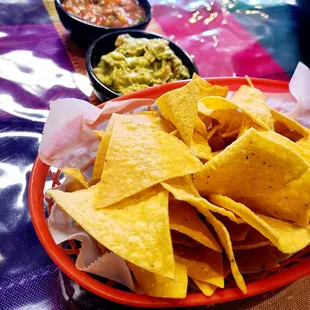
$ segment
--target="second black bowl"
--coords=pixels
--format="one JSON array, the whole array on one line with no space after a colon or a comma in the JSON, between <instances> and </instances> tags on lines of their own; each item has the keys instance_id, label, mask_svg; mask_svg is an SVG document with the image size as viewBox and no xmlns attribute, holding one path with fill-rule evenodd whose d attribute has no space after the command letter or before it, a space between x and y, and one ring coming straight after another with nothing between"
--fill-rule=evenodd
<instances>
[{"instance_id":1,"label":"second black bowl","mask_svg":"<svg viewBox=\"0 0 310 310\"><path fill-rule=\"evenodd\" d=\"M104 101L115 98L121 95L103 84L96 76L93 69L97 66L100 61L102 55L106 55L116 49L115 44L117 37L121 34L127 33L131 36L135 38L145 38L150 39L159 38L163 38L169 41L169 46L173 51L178 58L182 61L183 65L187 67L191 77L194 73L198 74L198 70L194 62L190 56L181 48L177 45L171 41L159 35L153 33L136 30L123 30L107 34L97 39L89 48L86 55L86 66L87 72L95 93L98 98L102 101Z\"/></svg>"}]
</instances>

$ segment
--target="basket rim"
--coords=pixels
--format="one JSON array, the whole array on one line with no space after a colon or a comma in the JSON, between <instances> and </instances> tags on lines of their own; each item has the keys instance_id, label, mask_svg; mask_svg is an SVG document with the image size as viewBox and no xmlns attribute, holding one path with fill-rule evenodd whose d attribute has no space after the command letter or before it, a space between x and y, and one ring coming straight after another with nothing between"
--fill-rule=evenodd
<instances>
[{"instance_id":1,"label":"basket rim","mask_svg":"<svg viewBox=\"0 0 310 310\"><path fill-rule=\"evenodd\" d=\"M56 245L49 231L44 211L44 196L43 189L50 166L43 163L37 155L34 163L29 180L28 191L28 198L30 214L34 228L39 239L46 252L58 267L70 278L87 290L101 297L121 304L138 307L151 308L166 308L185 307L207 305L221 303L244 298L267 292L289 284L302 277L310 274L310 257L305 259L293 266L283 269L278 272L247 284L247 294L243 294L238 288L230 288L218 289L210 298L200 293L189 293L185 299L167 299L138 294L131 292L126 292L109 286L96 280L87 273L77 269L72 261L61 247ZM119 97L110 101L116 101L135 98L155 98L163 93L185 85L189 81L178 81L145 89L137 92ZM264 79L254 78L252 80L254 86L264 91L271 92L284 92L288 91L288 82ZM229 77L225 78L213 78L207 79L210 83L235 88L246 83L246 79L241 77ZM105 103L98 106L102 108Z\"/></svg>"}]
</instances>

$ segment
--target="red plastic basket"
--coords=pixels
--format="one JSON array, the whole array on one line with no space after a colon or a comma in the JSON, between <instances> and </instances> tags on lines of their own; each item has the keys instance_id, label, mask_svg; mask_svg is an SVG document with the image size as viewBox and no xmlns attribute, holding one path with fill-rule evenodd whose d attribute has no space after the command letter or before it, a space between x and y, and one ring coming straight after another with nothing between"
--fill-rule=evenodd
<instances>
[{"instance_id":1,"label":"red plastic basket","mask_svg":"<svg viewBox=\"0 0 310 310\"><path fill-rule=\"evenodd\" d=\"M273 290L290 283L306 275L310 275L310 247L307 248L281 263L279 267L256 274L248 275L246 278L248 293L244 294L236 287L231 287L223 289L218 289L211 297L207 297L200 293L190 291L185 299L169 299L157 298L139 294L123 291L113 287L113 281L108 281L105 283L97 280L87 273L77 270L72 255L77 254L79 250L73 241L69 242L70 248L64 248L55 244L48 229L44 204L44 188L46 180L48 176L53 180L53 186L59 183L58 179L61 172L52 173L49 166L45 164L37 157L34 164L30 178L28 191L29 195L29 204L30 212L33 224L39 239L48 254L55 263L65 274L84 288L101 297L115 302L132 306L153 308L176 307L185 307L221 303L243 298ZM182 81L149 88L138 92L120 97L113 101L135 98L157 98L161 95L166 92L185 85L187 81ZM288 92L288 83L277 81L261 79L252 79L253 84L258 88L265 92ZM244 78L213 78L208 80L213 84L229 86L230 90L236 90L240 85L248 83ZM49 206L51 206L52 200L46 200Z\"/></svg>"}]
</instances>

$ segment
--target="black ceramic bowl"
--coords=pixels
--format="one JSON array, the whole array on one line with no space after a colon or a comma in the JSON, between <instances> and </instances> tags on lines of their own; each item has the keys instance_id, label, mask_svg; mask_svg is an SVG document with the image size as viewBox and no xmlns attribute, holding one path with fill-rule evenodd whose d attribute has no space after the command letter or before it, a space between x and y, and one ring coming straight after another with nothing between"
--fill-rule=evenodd
<instances>
[{"instance_id":1,"label":"black ceramic bowl","mask_svg":"<svg viewBox=\"0 0 310 310\"><path fill-rule=\"evenodd\" d=\"M86 54L86 66L87 72L95 93L98 98L102 101L104 101L115 98L121 95L104 85L96 76L94 72L94 69L98 64L100 62L101 56L107 54L115 49L115 42L118 36L121 34L129 33L133 38L145 38L149 39L158 38L163 38L169 41L169 46L175 54L189 70L190 76L194 73L198 74L198 70L195 64L192 59L184 50L174 43L166 38L159 35L147 32L136 30L122 30L105 35L97 39L89 48Z\"/></svg>"},{"instance_id":2,"label":"black ceramic bowl","mask_svg":"<svg viewBox=\"0 0 310 310\"><path fill-rule=\"evenodd\" d=\"M122 30L145 29L149 23L152 17L152 8L150 4L147 0L138 0L139 4L144 10L146 15L145 20L136 25L128 27L124 27L120 28L100 26L93 24L76 17L65 10L62 6L63 0L54 0L56 9L60 19L65 28L71 33L72 38L79 46L84 47L88 47L94 40L103 35L115 31Z\"/></svg>"}]
</instances>

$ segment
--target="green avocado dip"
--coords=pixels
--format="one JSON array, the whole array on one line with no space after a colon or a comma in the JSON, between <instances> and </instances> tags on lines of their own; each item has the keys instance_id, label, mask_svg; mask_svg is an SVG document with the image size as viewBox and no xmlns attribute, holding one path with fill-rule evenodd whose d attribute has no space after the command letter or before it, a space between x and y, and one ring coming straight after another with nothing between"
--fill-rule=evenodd
<instances>
[{"instance_id":1,"label":"green avocado dip","mask_svg":"<svg viewBox=\"0 0 310 310\"><path fill-rule=\"evenodd\" d=\"M125 94L159 84L191 78L188 70L170 48L167 40L159 39L134 38L127 34L118 36L115 43L116 47L114 51L102 56L98 65L94 70L97 77L104 85L121 94Z\"/></svg>"}]
</instances>

